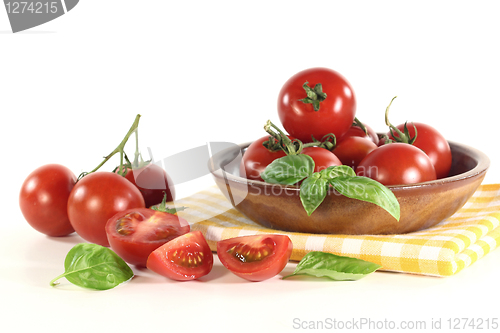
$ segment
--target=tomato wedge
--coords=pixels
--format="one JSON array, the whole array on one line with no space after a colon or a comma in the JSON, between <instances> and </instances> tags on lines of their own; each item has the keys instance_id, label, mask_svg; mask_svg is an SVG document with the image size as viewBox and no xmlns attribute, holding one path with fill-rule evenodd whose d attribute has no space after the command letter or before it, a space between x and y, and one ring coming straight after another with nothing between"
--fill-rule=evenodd
<instances>
[{"instance_id":1,"label":"tomato wedge","mask_svg":"<svg viewBox=\"0 0 500 333\"><path fill-rule=\"evenodd\" d=\"M242 236L219 241L217 244L217 253L222 264L237 276L252 281L262 281L273 277L282 271L288 262L293 248L293 244L288 236L275 234L269 235L258 235Z\"/></svg>"},{"instance_id":2,"label":"tomato wedge","mask_svg":"<svg viewBox=\"0 0 500 333\"><path fill-rule=\"evenodd\" d=\"M190 231L190 226L186 220L173 214L146 208L133 208L118 213L111 217L106 224L106 233L111 249L127 262L131 264L146 267L148 256L157 248L169 241Z\"/></svg>"},{"instance_id":3,"label":"tomato wedge","mask_svg":"<svg viewBox=\"0 0 500 333\"><path fill-rule=\"evenodd\" d=\"M206 275L212 270L213 264L213 255L209 246L201 231L193 231L176 238L166 243L152 252L147 261L147 268L159 274L174 280L182 281L193 280Z\"/></svg>"}]
</instances>

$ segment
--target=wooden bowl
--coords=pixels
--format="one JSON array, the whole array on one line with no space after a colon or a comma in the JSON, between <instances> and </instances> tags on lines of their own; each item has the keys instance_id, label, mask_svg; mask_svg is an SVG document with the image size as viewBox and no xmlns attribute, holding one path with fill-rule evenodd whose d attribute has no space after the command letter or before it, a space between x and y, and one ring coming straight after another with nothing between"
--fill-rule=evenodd
<instances>
[{"instance_id":1,"label":"wooden bowl","mask_svg":"<svg viewBox=\"0 0 500 333\"><path fill-rule=\"evenodd\" d=\"M327 234L349 234L353 235L370 234L403 234L431 227L451 216L464 205L476 190L484 178L490 163L489 158L483 153L475 149L459 143L449 142L452 153L452 166L449 177L433 181L409 185L389 186L400 203L401 213L400 221L397 221L384 210L372 204L343 196L334 190L330 191L325 199L311 216L307 216L300 200L298 187L272 184L260 181L249 180L239 176L239 161L249 143L238 145L215 154L209 161L209 168L218 186L235 208L250 219L263 226L278 230L304 233Z\"/></svg>"}]
</instances>

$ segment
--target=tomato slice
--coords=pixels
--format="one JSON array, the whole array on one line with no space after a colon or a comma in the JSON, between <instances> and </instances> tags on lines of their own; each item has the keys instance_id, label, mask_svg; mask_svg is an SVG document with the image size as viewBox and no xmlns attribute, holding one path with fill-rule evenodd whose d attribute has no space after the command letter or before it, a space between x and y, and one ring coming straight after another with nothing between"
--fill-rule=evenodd
<instances>
[{"instance_id":1,"label":"tomato slice","mask_svg":"<svg viewBox=\"0 0 500 333\"><path fill-rule=\"evenodd\" d=\"M209 246L201 231L193 231L176 238L166 243L152 252L147 261L147 268L159 274L174 280L183 281L197 279L208 274L212 270L213 264L213 255Z\"/></svg>"},{"instance_id":2,"label":"tomato slice","mask_svg":"<svg viewBox=\"0 0 500 333\"><path fill-rule=\"evenodd\" d=\"M282 271L288 262L293 248L293 244L288 236L275 234L269 235L255 235L236 237L217 242L217 253L221 263L233 273L242 278L252 281L262 281L273 277Z\"/></svg>"},{"instance_id":3,"label":"tomato slice","mask_svg":"<svg viewBox=\"0 0 500 333\"><path fill-rule=\"evenodd\" d=\"M156 249L167 242L190 231L190 226L186 220L176 215L147 208L133 208L118 213L111 217L106 224L106 233L111 249L117 253L122 259L131 264L146 267L148 256Z\"/></svg>"}]
</instances>

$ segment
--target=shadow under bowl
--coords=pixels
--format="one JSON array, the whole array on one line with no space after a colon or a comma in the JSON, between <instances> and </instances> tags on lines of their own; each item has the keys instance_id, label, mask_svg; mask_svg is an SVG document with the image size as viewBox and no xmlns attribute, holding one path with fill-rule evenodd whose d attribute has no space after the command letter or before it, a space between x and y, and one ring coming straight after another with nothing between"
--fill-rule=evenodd
<instances>
[{"instance_id":1,"label":"shadow under bowl","mask_svg":"<svg viewBox=\"0 0 500 333\"><path fill-rule=\"evenodd\" d=\"M489 158L478 150L459 143L449 142L452 154L452 165L449 177L433 181L407 185L387 186L395 195L400 205L401 214L399 222L381 208L373 204L345 197L334 190L329 191L326 198L310 217L306 213L300 200L298 187L273 184L244 178L239 176L239 160L250 143L241 144L215 154L209 161L209 168L218 187L237 210L258 224L272 229L293 232L321 234L344 234L355 235L400 234L412 232L431 227L451 216L463 206L478 188L484 178L490 163Z\"/></svg>"}]
</instances>

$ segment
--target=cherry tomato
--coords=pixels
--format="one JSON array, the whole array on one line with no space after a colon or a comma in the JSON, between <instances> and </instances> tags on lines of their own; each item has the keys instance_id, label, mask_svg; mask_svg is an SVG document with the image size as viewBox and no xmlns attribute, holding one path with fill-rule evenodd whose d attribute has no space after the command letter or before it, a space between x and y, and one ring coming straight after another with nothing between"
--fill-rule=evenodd
<instances>
[{"instance_id":1,"label":"cherry tomato","mask_svg":"<svg viewBox=\"0 0 500 333\"><path fill-rule=\"evenodd\" d=\"M359 136L352 136L346 138L339 143L338 143L333 152L339 159L343 165L347 165L352 167L355 171L361 161L371 152L377 148L377 145L371 140L367 136L363 137Z\"/></svg>"},{"instance_id":2,"label":"cherry tomato","mask_svg":"<svg viewBox=\"0 0 500 333\"><path fill-rule=\"evenodd\" d=\"M367 129L368 134L363 131L359 126L353 124L349 129L342 137L338 138L337 139L337 145L344 140L349 137L355 136L359 137L368 138L377 145L379 144L379 138L376 132L369 126L365 124L362 125Z\"/></svg>"},{"instance_id":3,"label":"cherry tomato","mask_svg":"<svg viewBox=\"0 0 500 333\"><path fill-rule=\"evenodd\" d=\"M161 203L165 193L167 194L167 202L175 200L175 190L173 182L171 178L162 167L155 164L150 164L136 169L129 169L125 176L125 177L137 187L144 197L146 208Z\"/></svg>"},{"instance_id":4,"label":"cherry tomato","mask_svg":"<svg viewBox=\"0 0 500 333\"><path fill-rule=\"evenodd\" d=\"M250 179L263 181L260 175L270 163L271 163L276 159L286 156L285 152L281 150L273 152L270 151L261 144L270 137L266 136L254 141L247 149L240 163L240 175L246 175L246 179ZM342 164L335 154L326 149L318 147L307 147L302 150L302 153L311 156L315 163L315 172L325 169L330 166Z\"/></svg>"},{"instance_id":5,"label":"cherry tomato","mask_svg":"<svg viewBox=\"0 0 500 333\"><path fill-rule=\"evenodd\" d=\"M69 218L72 225L75 230L81 237L90 242L109 247L109 243L106 235L105 226L107 222L111 217L119 212L132 208L145 208L144 200L140 192L132 183L121 176L111 172L95 172L87 175L78 181L70 195L68 201L67 209Z\"/></svg>"},{"instance_id":6,"label":"cherry tomato","mask_svg":"<svg viewBox=\"0 0 500 333\"><path fill-rule=\"evenodd\" d=\"M206 275L210 272L213 266L213 255L209 246L201 231L193 231L180 236L166 243L155 250L151 253L147 261L147 268L159 274L174 280L183 281L196 279Z\"/></svg>"},{"instance_id":7,"label":"cherry tomato","mask_svg":"<svg viewBox=\"0 0 500 333\"><path fill-rule=\"evenodd\" d=\"M259 234L232 238L217 242L217 253L221 263L233 273L242 278L252 281L262 281L273 277L281 272L289 261L293 249L293 245L289 237L285 235L272 234L272 235Z\"/></svg>"},{"instance_id":8,"label":"cherry tomato","mask_svg":"<svg viewBox=\"0 0 500 333\"><path fill-rule=\"evenodd\" d=\"M267 141L269 138L269 136L265 136L255 141L249 145L244 154L240 163L240 175L246 177L247 179L263 181L260 175L269 164L276 159L282 157L286 156L285 152L282 150L271 152L267 148L263 146L263 142Z\"/></svg>"},{"instance_id":9,"label":"cherry tomato","mask_svg":"<svg viewBox=\"0 0 500 333\"><path fill-rule=\"evenodd\" d=\"M69 220L66 207L71 192L76 182L76 177L71 170L61 165L55 164L49 164L40 167L33 171L23 182L19 196L19 201L21 212L29 224L36 230L49 236L65 236L75 232Z\"/></svg>"},{"instance_id":10,"label":"cherry tomato","mask_svg":"<svg viewBox=\"0 0 500 333\"><path fill-rule=\"evenodd\" d=\"M398 185L418 183L437 179L434 167L428 156L420 149L412 145L404 143L391 143L379 147L367 155L359 164L356 171L358 176L365 176L373 179L385 185Z\"/></svg>"},{"instance_id":11,"label":"cherry tomato","mask_svg":"<svg viewBox=\"0 0 500 333\"><path fill-rule=\"evenodd\" d=\"M315 167L314 172L318 172L332 166L342 165L342 163L336 155L330 151L324 148L318 147L307 147L302 150L302 153L308 155L313 159L315 163Z\"/></svg>"},{"instance_id":12,"label":"cherry tomato","mask_svg":"<svg viewBox=\"0 0 500 333\"><path fill-rule=\"evenodd\" d=\"M345 134L351 126L355 117L356 105L355 95L351 86L344 77L335 71L327 68L311 68L300 72L291 77L283 86L278 96L278 112L279 118L285 130L292 136L304 142L312 142L312 135L316 140L321 140L323 136L332 133L338 138ZM306 82L310 90L315 90L316 84L321 84L323 93L326 93L326 97L323 101L321 94L317 94L317 99L322 100L318 104L306 103L304 99L308 97L305 86Z\"/></svg>"},{"instance_id":13,"label":"cherry tomato","mask_svg":"<svg viewBox=\"0 0 500 333\"><path fill-rule=\"evenodd\" d=\"M412 138L415 134L415 130L414 125L417 129L417 137L413 145L424 151L429 157L435 168L437 178L444 178L448 176L451 168L452 158L450 147L447 141L442 134L440 134L434 127L421 123L407 123L408 132ZM404 133L404 123L396 127ZM387 134L391 139L395 139L389 133Z\"/></svg>"},{"instance_id":14,"label":"cherry tomato","mask_svg":"<svg viewBox=\"0 0 500 333\"><path fill-rule=\"evenodd\" d=\"M190 231L190 226L186 220L176 215L147 208L133 208L118 213L109 219L105 228L107 236L111 249L127 262L134 265L146 267L148 256L158 247L173 239Z\"/></svg>"}]
</instances>

